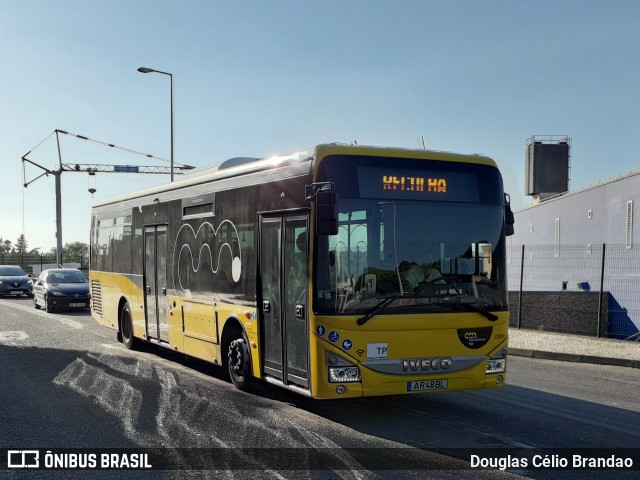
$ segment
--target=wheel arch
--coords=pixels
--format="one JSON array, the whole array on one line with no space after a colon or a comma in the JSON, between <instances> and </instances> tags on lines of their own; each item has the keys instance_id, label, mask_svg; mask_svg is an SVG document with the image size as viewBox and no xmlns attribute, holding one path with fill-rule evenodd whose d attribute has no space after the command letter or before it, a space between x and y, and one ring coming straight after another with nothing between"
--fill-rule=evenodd
<instances>
[{"instance_id":1,"label":"wheel arch","mask_svg":"<svg viewBox=\"0 0 640 480\"><path fill-rule=\"evenodd\" d=\"M221 352L223 360L226 358L229 344L240 335L241 335L247 338L247 334L242 324L241 320L237 316L232 314L228 317L224 323L221 338Z\"/></svg>"},{"instance_id":2,"label":"wheel arch","mask_svg":"<svg viewBox=\"0 0 640 480\"><path fill-rule=\"evenodd\" d=\"M248 335L239 317L234 314L229 315L224 323L220 341L222 366L225 377L228 377L227 369L228 371L228 356L230 343L237 338L243 337L248 344ZM254 375L253 368L253 363L251 360L249 363L252 377Z\"/></svg>"}]
</instances>

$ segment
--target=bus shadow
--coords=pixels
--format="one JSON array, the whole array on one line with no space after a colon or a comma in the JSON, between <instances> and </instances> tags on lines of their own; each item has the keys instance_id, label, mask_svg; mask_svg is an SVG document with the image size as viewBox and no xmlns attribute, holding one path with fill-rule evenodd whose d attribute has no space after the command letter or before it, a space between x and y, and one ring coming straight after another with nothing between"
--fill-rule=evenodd
<instances>
[{"instance_id":1,"label":"bus shadow","mask_svg":"<svg viewBox=\"0 0 640 480\"><path fill-rule=\"evenodd\" d=\"M131 446L209 448L225 445L324 448L328 446L362 448L398 446L419 448L415 455L425 451L439 453L468 462L471 449L485 454L523 448L629 448L638 446L640 433L633 430L640 422L640 413L508 384L504 389L323 401L310 399L273 386L264 385L253 395L239 392L223 380L221 368L145 343L134 353L116 345L97 351L85 351L21 347L17 338L14 345L0 345L0 353L6 373L0 378L0 390L7 394L6 414L11 421L0 426L3 439L18 444L35 444L38 435L56 435L51 447L127 447ZM528 476L541 479L558 477L555 471L526 471ZM602 472L580 470L575 478L602 478ZM20 398L47 398L44 402L24 402ZM37 370L24 365L39 365ZM55 414L62 408L64 415Z\"/></svg>"},{"instance_id":2,"label":"bus shadow","mask_svg":"<svg viewBox=\"0 0 640 480\"><path fill-rule=\"evenodd\" d=\"M615 407L518 386L507 385L501 390L483 390L372 398L328 402L312 401L295 402L296 406L312 414L318 415L363 433L423 448L493 448L509 448L527 446L542 448L636 448L640 439L640 432L631 426L640 424L640 413ZM457 438L449 435L453 429L458 432Z\"/></svg>"},{"instance_id":3,"label":"bus shadow","mask_svg":"<svg viewBox=\"0 0 640 480\"><path fill-rule=\"evenodd\" d=\"M640 432L630 426L640 424L640 413L617 407L573 398L525 387L510 385L497 389L331 400L315 400L264 382L257 382L248 395L267 399L292 406L307 414L318 416L367 435L419 448L437 449L448 448L458 449L479 448L519 448L523 446L539 448L636 448L640 441ZM149 344L143 344L139 350L165 359L224 382L228 382L221 367ZM238 395L247 395L241 392L234 392Z\"/></svg>"}]
</instances>

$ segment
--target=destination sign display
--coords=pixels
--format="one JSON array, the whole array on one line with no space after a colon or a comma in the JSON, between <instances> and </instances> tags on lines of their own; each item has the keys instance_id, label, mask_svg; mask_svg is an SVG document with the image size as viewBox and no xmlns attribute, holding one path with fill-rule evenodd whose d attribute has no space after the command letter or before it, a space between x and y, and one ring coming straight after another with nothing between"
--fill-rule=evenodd
<instances>
[{"instance_id":1,"label":"destination sign display","mask_svg":"<svg viewBox=\"0 0 640 480\"><path fill-rule=\"evenodd\" d=\"M446 193L447 183L446 178L434 178L416 177L389 175L382 175L382 182L383 190L417 191L420 192L425 191L425 187L428 192L437 192Z\"/></svg>"},{"instance_id":2,"label":"destination sign display","mask_svg":"<svg viewBox=\"0 0 640 480\"><path fill-rule=\"evenodd\" d=\"M403 200L433 200L463 202L479 202L479 193L477 175L467 172L417 170L398 169L389 167L384 168L364 166L359 166L358 171L358 181L361 198L373 198Z\"/></svg>"}]
</instances>

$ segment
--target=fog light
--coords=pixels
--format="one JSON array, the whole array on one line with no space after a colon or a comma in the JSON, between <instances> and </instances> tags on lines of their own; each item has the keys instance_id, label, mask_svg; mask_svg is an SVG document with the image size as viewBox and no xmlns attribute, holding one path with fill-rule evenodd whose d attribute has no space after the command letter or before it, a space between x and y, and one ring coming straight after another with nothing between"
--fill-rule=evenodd
<instances>
[{"instance_id":1,"label":"fog light","mask_svg":"<svg viewBox=\"0 0 640 480\"><path fill-rule=\"evenodd\" d=\"M341 385L336 387L336 393L339 395L341 395L345 393L346 389L344 386Z\"/></svg>"},{"instance_id":2,"label":"fog light","mask_svg":"<svg viewBox=\"0 0 640 480\"><path fill-rule=\"evenodd\" d=\"M486 374L504 373L506 369L506 358L501 358L499 359L490 359L486 366Z\"/></svg>"},{"instance_id":3,"label":"fog light","mask_svg":"<svg viewBox=\"0 0 640 480\"><path fill-rule=\"evenodd\" d=\"M496 384L498 385L502 383L503 379L503 377L501 376L497 376L496 379Z\"/></svg>"}]
</instances>

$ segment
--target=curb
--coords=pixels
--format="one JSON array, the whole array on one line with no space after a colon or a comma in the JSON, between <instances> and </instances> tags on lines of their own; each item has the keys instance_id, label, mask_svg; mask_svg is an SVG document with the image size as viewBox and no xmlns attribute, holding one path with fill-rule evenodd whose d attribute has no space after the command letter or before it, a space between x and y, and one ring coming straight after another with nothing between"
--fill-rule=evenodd
<instances>
[{"instance_id":1,"label":"curb","mask_svg":"<svg viewBox=\"0 0 640 480\"><path fill-rule=\"evenodd\" d=\"M640 360L625 359L566 353L545 351L517 348L508 348L508 354L510 355L541 359L561 361L581 363L585 363L616 366L640 369Z\"/></svg>"}]
</instances>

